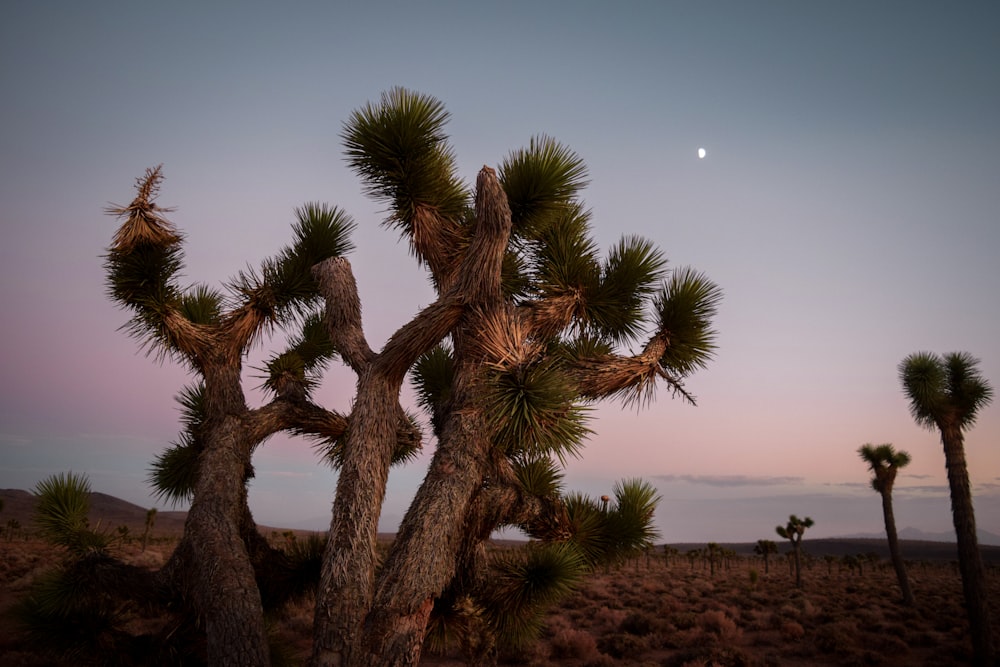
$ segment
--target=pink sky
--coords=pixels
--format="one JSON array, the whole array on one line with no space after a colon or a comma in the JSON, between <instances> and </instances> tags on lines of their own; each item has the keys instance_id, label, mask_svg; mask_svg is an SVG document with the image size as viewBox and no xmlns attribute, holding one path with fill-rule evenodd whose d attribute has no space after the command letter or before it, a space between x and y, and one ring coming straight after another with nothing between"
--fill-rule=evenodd
<instances>
[{"instance_id":1,"label":"pink sky","mask_svg":"<svg viewBox=\"0 0 1000 667\"><path fill-rule=\"evenodd\" d=\"M371 3L347 10L239 6L239 12L196 6L49 9L21 3L0 26L0 225L0 487L29 489L49 474L70 469L89 474L95 488L149 507L154 503L144 482L149 462L178 432L173 397L187 380L181 369L145 358L118 328L127 319L105 299L100 258L116 224L101 212L106 203L128 201L133 180L146 166L165 163L162 203L179 207L172 219L189 235L187 278L217 284L287 243L293 208L314 199L344 207L359 223L352 260L362 293L366 330L375 348L432 297L424 277L343 163L337 132L351 111L394 84L439 96L453 114L452 139L466 178L544 132L577 150L589 165L592 184L584 194L604 249L624 234L641 234L660 246L675 266L694 265L723 287L717 360L690 381L698 408L662 397L642 412L604 405L583 458L568 465L567 486L600 496L622 477L645 477L661 489L660 531L669 542L771 538L790 513L814 517L816 536L881 531L879 504L855 451L864 442L891 442L914 458L896 487L898 524L941 533L951 526L939 437L911 422L895 368L909 352L964 350L978 356L984 376L999 384L1000 200L999 45L993 33L1000 11L987 2L957 8L808 6L771 2L614 8L594 4L568 12L522 3L486 9L460 3L434 3L424 10ZM260 522L322 526L327 519L336 474L316 463L308 444L275 437L258 455L251 503ZM1000 534L1000 408L993 404L967 437L979 527ZM392 529L424 473L422 462L393 472L383 524ZM319 395L330 407L348 408L354 378L339 369Z\"/></svg>"}]
</instances>

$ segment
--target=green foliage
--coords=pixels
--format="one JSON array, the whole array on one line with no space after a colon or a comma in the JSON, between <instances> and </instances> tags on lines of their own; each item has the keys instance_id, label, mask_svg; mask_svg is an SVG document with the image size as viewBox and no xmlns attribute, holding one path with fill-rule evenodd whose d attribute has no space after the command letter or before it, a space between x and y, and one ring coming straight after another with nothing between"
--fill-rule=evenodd
<instances>
[{"instance_id":1,"label":"green foliage","mask_svg":"<svg viewBox=\"0 0 1000 667\"><path fill-rule=\"evenodd\" d=\"M515 243L519 239L536 239L546 232L554 219L564 213L565 207L575 200L577 195L587 184L587 171L585 163L578 155L552 138L545 135L531 138L528 147L512 151L500 166L499 177L510 205Z\"/></svg>"},{"instance_id":2,"label":"green foliage","mask_svg":"<svg viewBox=\"0 0 1000 667\"><path fill-rule=\"evenodd\" d=\"M577 393L557 364L551 361L513 366L494 366L489 369L481 399L481 407L487 424L497 444L510 455L537 457L553 454L563 461L567 455L576 455L585 437L592 432L586 425L586 409L573 403Z\"/></svg>"},{"instance_id":3,"label":"green foliage","mask_svg":"<svg viewBox=\"0 0 1000 667\"><path fill-rule=\"evenodd\" d=\"M894 481L899 470L907 466L911 460L910 455L904 451L897 452L890 443L886 443L877 446L867 442L858 449L858 453L861 459L867 463L874 476L871 481L872 488L879 493L887 493L891 492Z\"/></svg>"},{"instance_id":4,"label":"green foliage","mask_svg":"<svg viewBox=\"0 0 1000 667\"><path fill-rule=\"evenodd\" d=\"M178 441L157 455L150 467L147 479L159 499L168 501L174 506L189 501L193 495L198 473L198 462L203 446L201 430L207 415L205 400L205 389L203 381L183 387L174 400L180 405L181 420L184 430L180 433Z\"/></svg>"},{"instance_id":5,"label":"green foliage","mask_svg":"<svg viewBox=\"0 0 1000 667\"><path fill-rule=\"evenodd\" d=\"M498 645L519 649L537 638L547 607L572 592L589 568L585 558L572 543L533 545L522 550L510 551L498 557L491 566L490 583L484 598L484 608L491 626L496 629Z\"/></svg>"},{"instance_id":6,"label":"green foliage","mask_svg":"<svg viewBox=\"0 0 1000 667\"><path fill-rule=\"evenodd\" d=\"M643 333L642 327L645 317L646 299L655 292L655 286L661 280L666 261L665 257L650 241L637 237L623 237L611 250L601 269L601 283L595 294L588 296L587 311L589 320L596 331L618 343L634 339Z\"/></svg>"},{"instance_id":7,"label":"green foliage","mask_svg":"<svg viewBox=\"0 0 1000 667\"><path fill-rule=\"evenodd\" d=\"M452 384L454 376L454 362L452 350L448 346L439 345L420 357L410 371L412 383L416 391L418 404L430 413L435 432L439 432L443 425L444 409L450 400Z\"/></svg>"},{"instance_id":8,"label":"green foliage","mask_svg":"<svg viewBox=\"0 0 1000 667\"><path fill-rule=\"evenodd\" d=\"M636 554L651 546L659 536L653 524L653 517L656 507L661 499L652 485L641 479L636 478L617 482L612 490L617 502L610 512L609 530L614 548L614 558L620 560Z\"/></svg>"},{"instance_id":9,"label":"green foliage","mask_svg":"<svg viewBox=\"0 0 1000 667\"><path fill-rule=\"evenodd\" d=\"M271 357L263 369L265 381L263 387L277 395L289 382L302 388L308 393L318 385L321 379L321 373L336 354L321 314L316 311L307 315L298 334L290 339L286 350Z\"/></svg>"},{"instance_id":10,"label":"green foliage","mask_svg":"<svg viewBox=\"0 0 1000 667\"><path fill-rule=\"evenodd\" d=\"M562 490L563 475L561 470L552 459L545 457L540 457L514 461L514 470L518 481L525 494L540 498L558 497Z\"/></svg>"},{"instance_id":11,"label":"green foliage","mask_svg":"<svg viewBox=\"0 0 1000 667\"><path fill-rule=\"evenodd\" d=\"M396 87L382 94L379 104L368 104L352 113L344 126L342 134L347 162L363 180L367 194L390 205L393 212L391 222L412 238L414 219L419 208L425 207L448 219L459 220L464 217L469 199L466 189L455 174L455 158L443 128L450 116L442 103L435 98Z\"/></svg>"},{"instance_id":12,"label":"green foliage","mask_svg":"<svg viewBox=\"0 0 1000 667\"><path fill-rule=\"evenodd\" d=\"M111 535L90 529L88 523L90 484L86 477L69 472L56 474L40 481L33 490L38 497L35 514L35 521L44 537L54 543L65 547L78 556L93 552L103 552L113 544L115 540Z\"/></svg>"},{"instance_id":13,"label":"green foliage","mask_svg":"<svg viewBox=\"0 0 1000 667\"><path fill-rule=\"evenodd\" d=\"M157 498L170 502L173 506L190 501L193 495L198 473L199 448L194 442L190 434L185 432L180 435L180 442L174 444L158 454L151 465L147 480L152 487Z\"/></svg>"},{"instance_id":14,"label":"green foliage","mask_svg":"<svg viewBox=\"0 0 1000 667\"><path fill-rule=\"evenodd\" d=\"M715 284L702 274L690 268L674 269L667 283L654 299L654 306L658 319L658 328L666 333L670 343L660 362L663 369L685 376L706 365L714 357L716 332L712 329L711 322L722 299L722 292Z\"/></svg>"},{"instance_id":15,"label":"green foliage","mask_svg":"<svg viewBox=\"0 0 1000 667\"><path fill-rule=\"evenodd\" d=\"M639 479L616 482L614 489L615 503L611 505L611 498L604 496L598 501L588 496L577 493L568 494L564 499L572 542L590 565L617 563L650 547L658 536L653 524L653 516L660 499L652 485Z\"/></svg>"},{"instance_id":16,"label":"green foliage","mask_svg":"<svg viewBox=\"0 0 1000 667\"><path fill-rule=\"evenodd\" d=\"M57 568L40 576L33 585L29 594L17 603L12 611L14 618L26 631L30 642L55 654L83 655L103 652L103 642L122 619L119 608L105 596L95 595L89 582L74 576L71 570Z\"/></svg>"},{"instance_id":17,"label":"green foliage","mask_svg":"<svg viewBox=\"0 0 1000 667\"><path fill-rule=\"evenodd\" d=\"M950 421L955 420L955 425L966 429L974 424L979 411L991 402L993 394L992 387L978 369L979 360L965 352L956 352L940 356L926 352L918 352L908 356L899 364L898 371L905 392L910 402L910 411L916 423L930 429L940 428Z\"/></svg>"},{"instance_id":18,"label":"green foliage","mask_svg":"<svg viewBox=\"0 0 1000 667\"><path fill-rule=\"evenodd\" d=\"M239 298L237 305L243 304L261 314L263 323L286 325L296 317L307 317L318 299L317 285L311 271L314 265L328 258L343 256L354 249L349 236L356 226L348 214L337 208L318 203L309 203L295 211L297 219L293 227L294 243L281 250L277 256L264 261L259 271L247 270L239 273L229 287Z\"/></svg>"}]
</instances>

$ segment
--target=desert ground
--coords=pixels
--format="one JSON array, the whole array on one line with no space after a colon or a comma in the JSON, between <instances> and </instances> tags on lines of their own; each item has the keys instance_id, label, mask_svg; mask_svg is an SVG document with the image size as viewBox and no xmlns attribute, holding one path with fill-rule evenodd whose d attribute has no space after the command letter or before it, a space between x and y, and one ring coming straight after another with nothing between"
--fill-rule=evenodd
<instances>
[{"instance_id":1,"label":"desert ground","mask_svg":"<svg viewBox=\"0 0 1000 667\"><path fill-rule=\"evenodd\" d=\"M801 590L797 588L786 556L772 556L766 572L763 560L752 555L752 545L724 545L728 555L714 564L689 552L706 545L661 545L620 566L596 571L581 587L549 612L540 640L525 649L500 653L500 665L577 666L633 665L679 667L875 665L944 667L969 664L971 652L953 544L903 542L917 605L911 608L901 606L895 577L881 541L809 540L803 542L807 555ZM6 530L13 513L12 497L7 494L0 524L5 527L0 546L0 665L25 666L82 664L77 660L60 661L30 645L6 611L30 590L32 581L59 562L61 553L32 534L29 516L13 534ZM105 506L105 525L127 525L132 538L120 548L123 559L146 567L157 568L168 558L179 537L183 515L160 517L144 551L138 538L143 522L108 496L96 500L95 507ZM309 596L286 605L272 621L272 635L289 665L305 664L310 646L313 601ZM993 619L1000 618L1000 549L985 546ZM457 666L465 664L457 650L437 655L425 654L422 665ZM288 532L266 527L261 530L278 544L293 539ZM519 548L506 543L496 548Z\"/></svg>"}]
</instances>

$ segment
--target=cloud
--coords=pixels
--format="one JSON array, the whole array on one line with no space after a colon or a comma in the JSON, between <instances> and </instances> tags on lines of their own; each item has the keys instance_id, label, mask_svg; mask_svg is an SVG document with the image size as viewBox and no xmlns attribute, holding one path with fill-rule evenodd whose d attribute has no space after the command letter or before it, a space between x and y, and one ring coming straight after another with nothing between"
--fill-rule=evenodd
<instances>
[{"instance_id":1,"label":"cloud","mask_svg":"<svg viewBox=\"0 0 1000 667\"><path fill-rule=\"evenodd\" d=\"M826 483L825 486L841 487L851 489L859 489L869 491L873 490L870 482L840 482L838 483Z\"/></svg>"},{"instance_id":2,"label":"cloud","mask_svg":"<svg viewBox=\"0 0 1000 667\"><path fill-rule=\"evenodd\" d=\"M927 495L950 495L949 487L946 485L920 485L918 486L896 486L893 490L894 494Z\"/></svg>"},{"instance_id":3,"label":"cloud","mask_svg":"<svg viewBox=\"0 0 1000 667\"><path fill-rule=\"evenodd\" d=\"M658 475L653 478L667 482L680 482L717 487L749 487L772 486L795 485L803 483L803 478L796 476L756 476L734 475Z\"/></svg>"}]
</instances>

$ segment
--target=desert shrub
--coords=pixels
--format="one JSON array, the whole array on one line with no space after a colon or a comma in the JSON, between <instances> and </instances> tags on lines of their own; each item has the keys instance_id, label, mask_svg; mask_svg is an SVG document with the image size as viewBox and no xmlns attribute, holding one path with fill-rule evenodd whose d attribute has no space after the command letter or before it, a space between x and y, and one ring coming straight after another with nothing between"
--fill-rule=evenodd
<instances>
[{"instance_id":1,"label":"desert shrub","mask_svg":"<svg viewBox=\"0 0 1000 667\"><path fill-rule=\"evenodd\" d=\"M698 618L698 626L707 633L716 635L719 639L730 640L737 639L742 633L735 621L724 612L720 610L709 610L701 614Z\"/></svg>"},{"instance_id":2,"label":"desert shrub","mask_svg":"<svg viewBox=\"0 0 1000 667\"><path fill-rule=\"evenodd\" d=\"M616 667L618 664L615 659L608 655L599 653L595 658L584 663L582 667Z\"/></svg>"},{"instance_id":3,"label":"desert shrub","mask_svg":"<svg viewBox=\"0 0 1000 667\"><path fill-rule=\"evenodd\" d=\"M645 636L650 634L654 631L655 623L655 619L647 614L634 612L625 617L619 626L620 631L638 636Z\"/></svg>"},{"instance_id":4,"label":"desert shrub","mask_svg":"<svg viewBox=\"0 0 1000 667\"><path fill-rule=\"evenodd\" d=\"M856 644L854 640L857 630L853 623L841 621L818 627L813 634L813 640L816 647L824 653L846 653L852 650Z\"/></svg>"},{"instance_id":5,"label":"desert shrub","mask_svg":"<svg viewBox=\"0 0 1000 667\"><path fill-rule=\"evenodd\" d=\"M702 667L709 665L716 667L755 667L750 657L741 649L734 647L709 647L704 646L690 648L673 654L662 663L662 667Z\"/></svg>"},{"instance_id":6,"label":"desert shrub","mask_svg":"<svg viewBox=\"0 0 1000 667\"><path fill-rule=\"evenodd\" d=\"M598 649L614 658L621 660L633 660L639 657L649 649L649 645L646 638L624 633L615 633L603 637L598 644Z\"/></svg>"},{"instance_id":7,"label":"desert shrub","mask_svg":"<svg viewBox=\"0 0 1000 667\"><path fill-rule=\"evenodd\" d=\"M598 655L597 641L590 633L582 630L564 629L557 632L551 639L549 643L551 656L557 659L570 659L591 660Z\"/></svg>"},{"instance_id":8,"label":"desert shrub","mask_svg":"<svg viewBox=\"0 0 1000 667\"><path fill-rule=\"evenodd\" d=\"M620 609L613 609L606 606L601 606L593 616L593 627L605 630L616 630L629 613Z\"/></svg>"},{"instance_id":9,"label":"desert shrub","mask_svg":"<svg viewBox=\"0 0 1000 667\"><path fill-rule=\"evenodd\" d=\"M781 625L780 630L782 637L789 640L798 640L805 636L805 629L800 623L790 620L785 620Z\"/></svg>"},{"instance_id":10,"label":"desert shrub","mask_svg":"<svg viewBox=\"0 0 1000 667\"><path fill-rule=\"evenodd\" d=\"M671 618L672 623L678 630L689 630L695 627L698 623L698 616L692 612L685 611L674 614Z\"/></svg>"}]
</instances>

